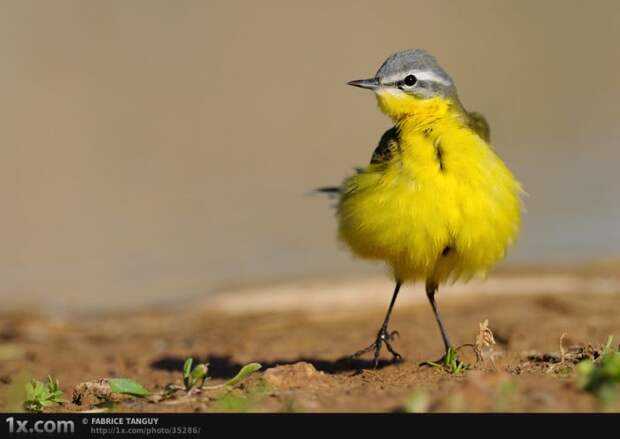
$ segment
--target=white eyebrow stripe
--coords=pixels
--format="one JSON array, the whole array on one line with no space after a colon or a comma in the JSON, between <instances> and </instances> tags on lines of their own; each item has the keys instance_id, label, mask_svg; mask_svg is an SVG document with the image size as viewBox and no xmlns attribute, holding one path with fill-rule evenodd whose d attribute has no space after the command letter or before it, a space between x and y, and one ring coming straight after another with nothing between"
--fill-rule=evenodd
<instances>
[{"instance_id":1,"label":"white eyebrow stripe","mask_svg":"<svg viewBox=\"0 0 620 439\"><path fill-rule=\"evenodd\" d=\"M448 86L452 85L450 81L443 77L438 75L434 72L430 70L412 70L405 74L401 73L391 75L387 77L383 78L383 83L392 83L402 79L409 74L413 75L419 80L433 82Z\"/></svg>"},{"instance_id":2,"label":"white eyebrow stripe","mask_svg":"<svg viewBox=\"0 0 620 439\"><path fill-rule=\"evenodd\" d=\"M413 73L418 80L434 82L448 86L452 84L445 78L438 75L432 71L418 71Z\"/></svg>"}]
</instances>

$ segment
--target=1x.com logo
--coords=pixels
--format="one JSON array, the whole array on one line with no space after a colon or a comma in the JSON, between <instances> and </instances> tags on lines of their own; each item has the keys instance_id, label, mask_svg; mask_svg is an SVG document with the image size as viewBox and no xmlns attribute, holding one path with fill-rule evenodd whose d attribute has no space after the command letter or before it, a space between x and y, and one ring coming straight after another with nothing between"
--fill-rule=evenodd
<instances>
[{"instance_id":1,"label":"1x.com logo","mask_svg":"<svg viewBox=\"0 0 620 439\"><path fill-rule=\"evenodd\" d=\"M25 433L29 434L36 433L74 433L75 429L74 421L68 420L38 420L31 423L28 419L22 420L7 416L6 421L8 425L9 434L14 434Z\"/></svg>"}]
</instances>

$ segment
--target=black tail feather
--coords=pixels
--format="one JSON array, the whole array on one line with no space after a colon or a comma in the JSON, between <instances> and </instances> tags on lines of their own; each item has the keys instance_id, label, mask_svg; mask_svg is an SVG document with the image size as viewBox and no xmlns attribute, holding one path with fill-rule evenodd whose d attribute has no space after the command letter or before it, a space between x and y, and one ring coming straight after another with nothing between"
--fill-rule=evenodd
<instances>
[{"instance_id":1,"label":"black tail feather","mask_svg":"<svg viewBox=\"0 0 620 439\"><path fill-rule=\"evenodd\" d=\"M340 187L332 186L328 187L326 187L316 188L314 191L316 192L330 194L339 194L340 192Z\"/></svg>"},{"instance_id":2,"label":"black tail feather","mask_svg":"<svg viewBox=\"0 0 620 439\"><path fill-rule=\"evenodd\" d=\"M339 197L341 192L341 191L340 187L332 186L328 186L330 187L323 187L317 188L309 192L308 195L327 195L329 198L334 199Z\"/></svg>"}]
</instances>

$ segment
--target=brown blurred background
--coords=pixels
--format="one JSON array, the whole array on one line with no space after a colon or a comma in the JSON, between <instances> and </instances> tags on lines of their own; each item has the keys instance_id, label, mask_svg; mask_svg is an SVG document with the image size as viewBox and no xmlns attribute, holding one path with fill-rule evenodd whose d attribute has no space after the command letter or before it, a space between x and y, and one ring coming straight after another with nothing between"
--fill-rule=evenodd
<instances>
[{"instance_id":1,"label":"brown blurred background","mask_svg":"<svg viewBox=\"0 0 620 439\"><path fill-rule=\"evenodd\" d=\"M339 182L356 165L365 164L389 120L380 114L370 94L344 85L349 80L372 76L386 56L401 49L420 47L431 51L455 79L466 108L485 112L492 126L492 141L529 192L523 234L505 264L561 264L613 258L620 253L619 150L620 54L620 1L344 1L340 2L210 1L4 1L0 18L0 142L4 156L0 164L1 215L0 292L4 309L31 303L48 310L95 309L163 303L205 295L221 286L295 276L382 271L378 266L353 260L335 240L335 219L327 201L303 196L312 187Z\"/></svg>"}]
</instances>

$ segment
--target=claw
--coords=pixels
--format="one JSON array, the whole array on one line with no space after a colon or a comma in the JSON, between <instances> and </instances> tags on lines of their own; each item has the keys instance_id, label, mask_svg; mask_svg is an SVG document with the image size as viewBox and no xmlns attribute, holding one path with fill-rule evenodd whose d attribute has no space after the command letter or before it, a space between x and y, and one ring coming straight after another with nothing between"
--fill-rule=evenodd
<instances>
[{"instance_id":1,"label":"claw","mask_svg":"<svg viewBox=\"0 0 620 439\"><path fill-rule=\"evenodd\" d=\"M375 370L378 366L379 362L379 356L382 345L384 344L393 357L393 361L399 361L404 358L392 347L391 341L393 341L395 337L399 337L401 335L396 331L389 332L386 328L381 328L377 335L376 341L365 348L354 353L350 358L357 358L369 352L374 351L374 356L373 361Z\"/></svg>"}]
</instances>

